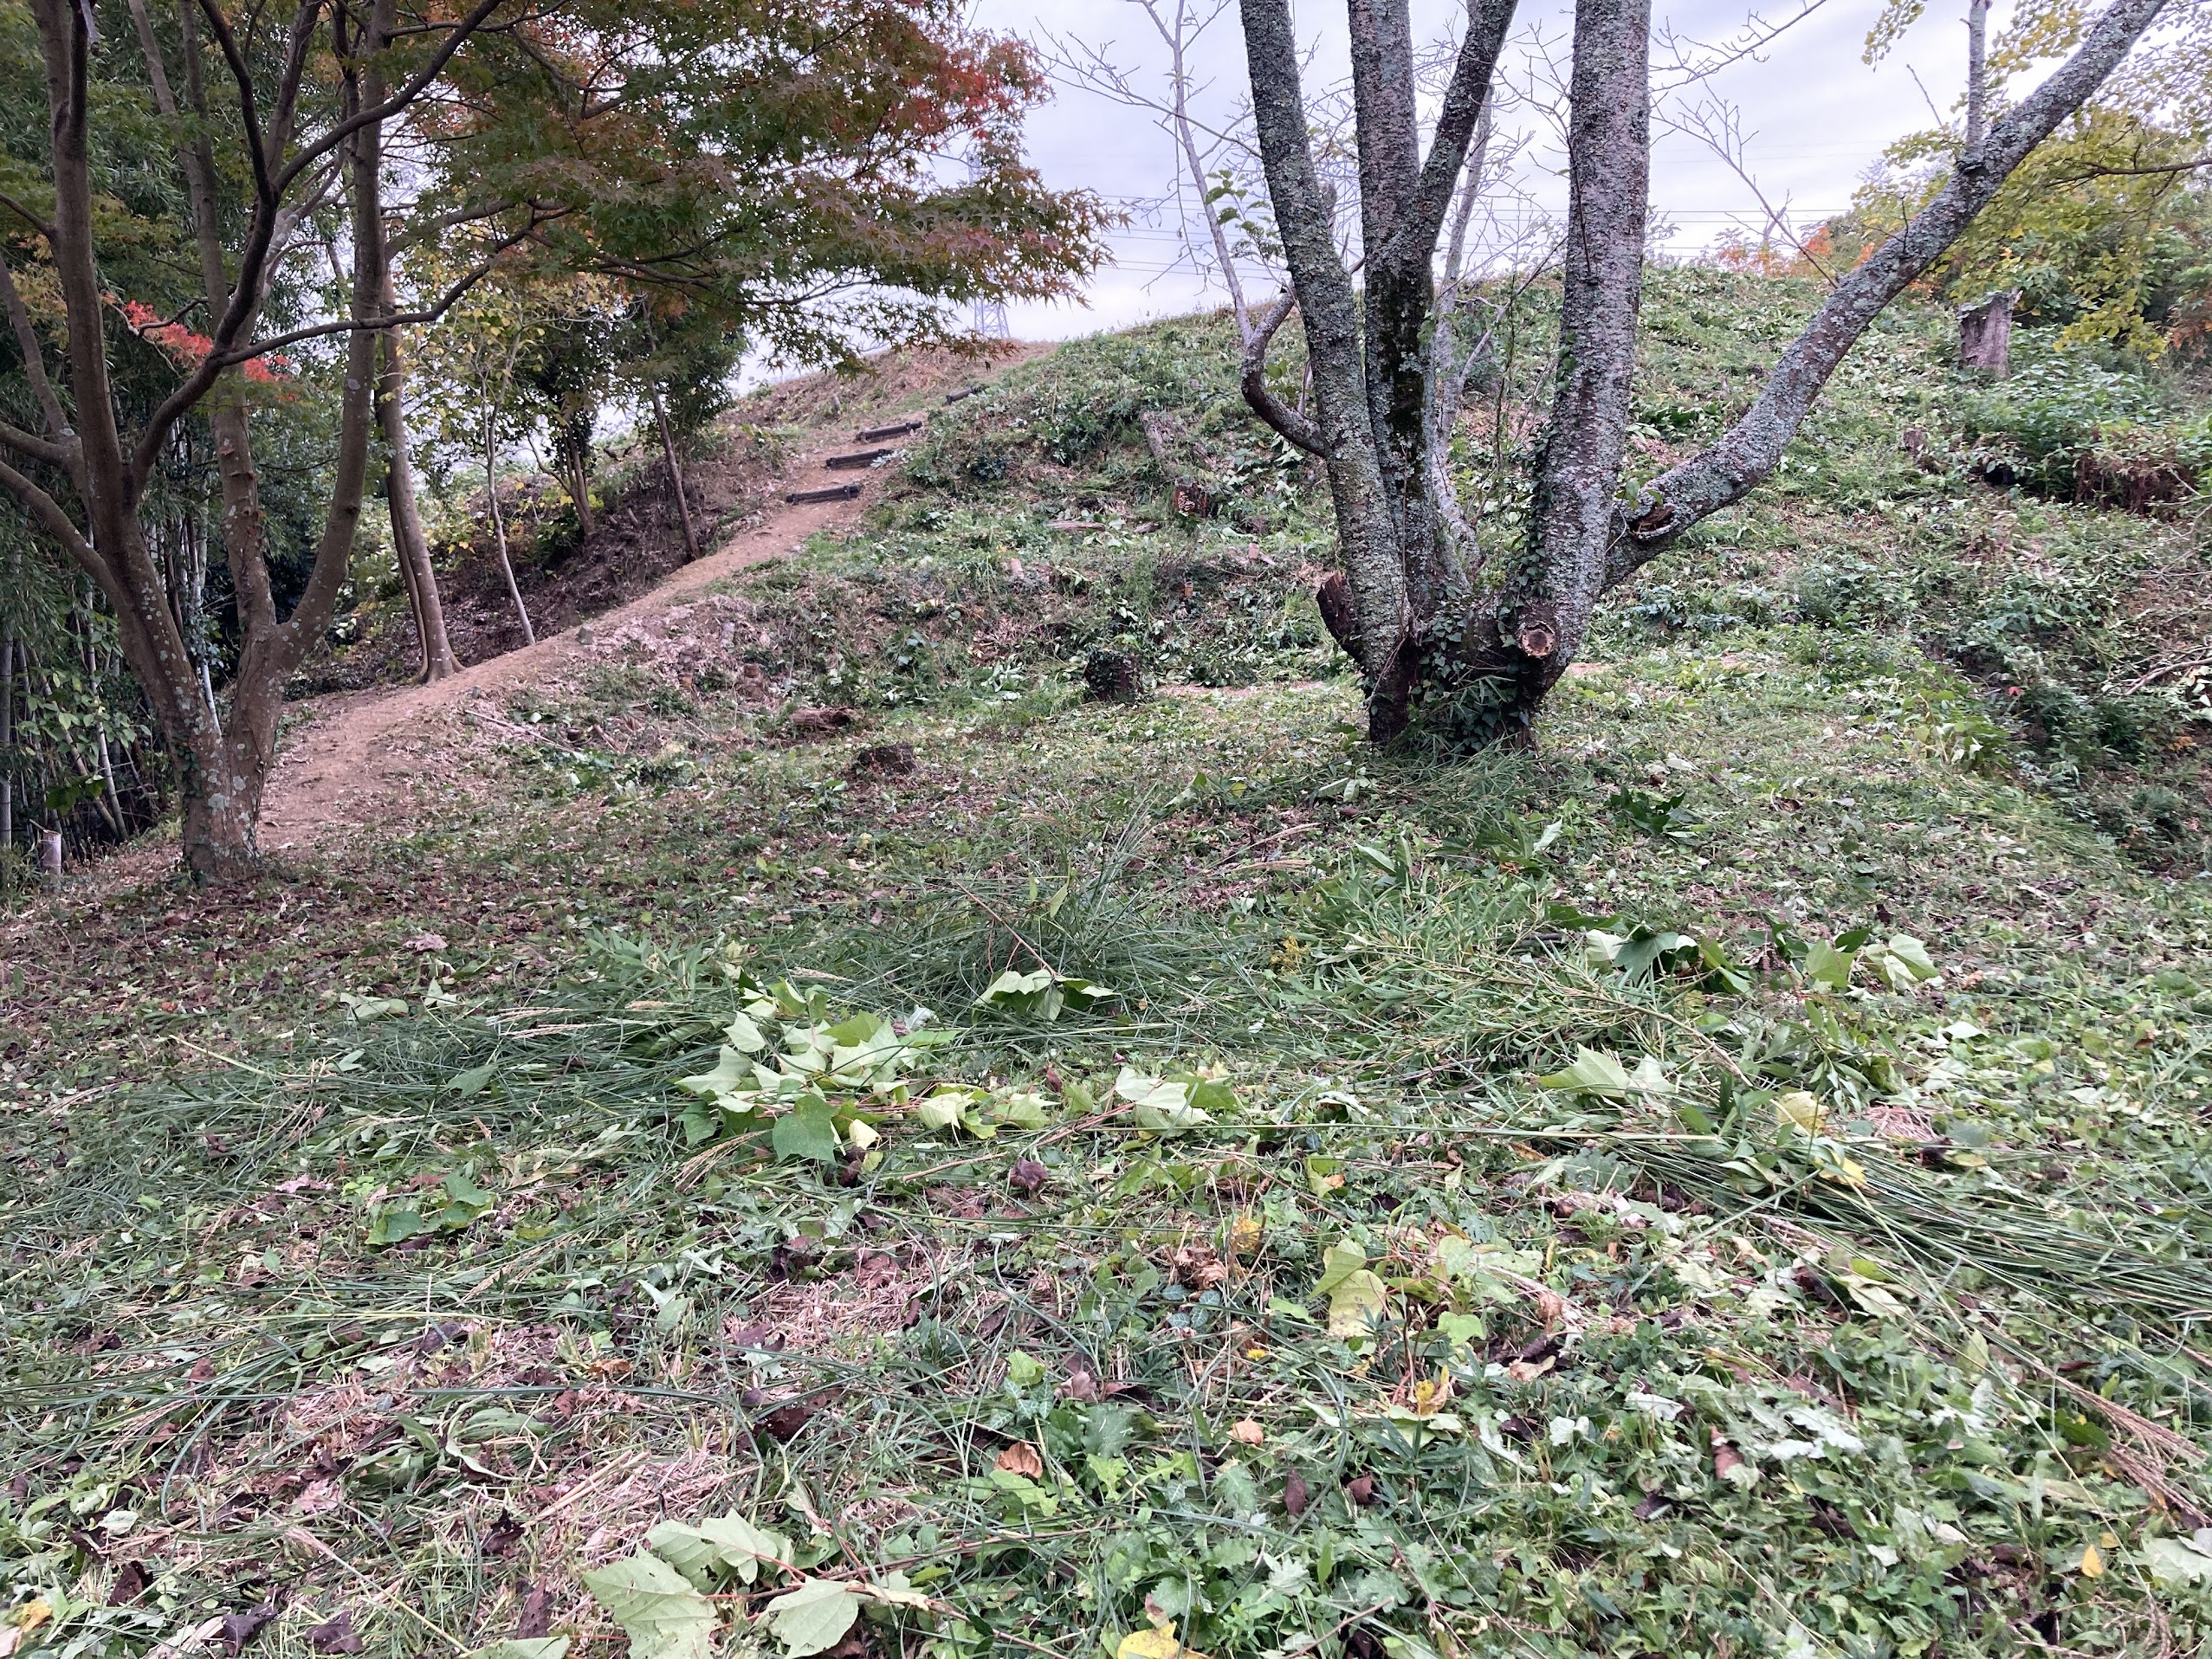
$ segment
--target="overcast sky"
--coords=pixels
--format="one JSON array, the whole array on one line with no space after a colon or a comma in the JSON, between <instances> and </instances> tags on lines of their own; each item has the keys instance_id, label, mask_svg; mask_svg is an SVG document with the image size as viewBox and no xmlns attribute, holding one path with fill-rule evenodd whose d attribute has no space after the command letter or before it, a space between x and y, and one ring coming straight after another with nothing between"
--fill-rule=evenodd
<instances>
[{"instance_id":1,"label":"overcast sky","mask_svg":"<svg viewBox=\"0 0 2212 1659\"><path fill-rule=\"evenodd\" d=\"M1929 98L1949 116L1964 81L1964 0L1936 0L1887 58L1872 68L1860 61L1866 33L1882 9L1876 0L1828 0L1761 55L1723 70L1689 98L1717 97L1740 110L1750 165L1762 194L1801 223L1846 207L1866 170L1892 139L1932 125ZM1030 151L1050 184L1087 187L1132 209L1171 190L1176 171L1170 139L1147 116L1080 90L1064 90L1029 121ZM1086 306L1013 306L1008 319L1016 338L1063 339L1220 301L1189 268L1174 268L1180 244L1174 216L1138 212L1112 239L1114 262L1090 281ZM1732 224L1756 232L1763 216L1753 192L1702 145L1675 134L1654 145L1653 197L1655 213L1673 227L1672 250L1694 252ZM1113 57L1158 85L1166 57L1150 25L1131 0L975 0L976 23L1043 42L1046 33L1113 45ZM1226 116L1243 94L1244 51L1233 3L1202 38L1195 61L1206 107ZM1740 35L1750 15L1740 0L1655 0L1655 26L1716 43ZM1320 48L1312 81L1342 73L1342 0L1294 0L1300 33ZM1564 205L1556 148L1539 139L1529 149L1522 179L1539 202ZM1572 8L1556 0L1524 0L1517 26L1524 42L1530 29L1564 43ZM1413 0L1417 39L1442 39L1458 15L1454 0ZM1770 22L1796 14L1803 0L1778 0L1763 9ZM2000 0L1993 26L2010 10Z\"/></svg>"}]
</instances>

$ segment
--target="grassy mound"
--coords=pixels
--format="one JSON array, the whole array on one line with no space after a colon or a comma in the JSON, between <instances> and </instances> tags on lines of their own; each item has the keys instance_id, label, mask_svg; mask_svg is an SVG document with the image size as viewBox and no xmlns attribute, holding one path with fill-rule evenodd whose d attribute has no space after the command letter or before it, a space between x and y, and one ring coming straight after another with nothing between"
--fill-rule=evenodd
<instances>
[{"instance_id":1,"label":"grassy mound","mask_svg":"<svg viewBox=\"0 0 2212 1659\"><path fill-rule=\"evenodd\" d=\"M2057 752L1963 669L1944 634L1988 590L1928 584L2168 532L2090 507L2043 506L1917 462L1898 432L1961 419L1932 321L1881 335L1777 491L1719 525L1607 618L1599 667L1563 688L1542 752L1439 772L1353 744L1357 687L1329 667L1293 573L1326 552L1310 486L1227 419L1226 339L1203 321L1075 347L939 416L879 525L702 603L680 635L473 719L479 795L295 866L251 929L164 957L158 944L213 926L193 899L146 896L68 895L20 936L36 973L65 934L87 1000L10 1008L4 1460L0 1560L16 1652L555 1653L969 1653L1925 1655L2192 1652L2212 1629L2209 885L2092 821ZM1656 468L1808 300L1782 286L1685 272L1654 279L1653 351L1665 374L1639 438ZM1228 500L1223 518L1177 520L1134 416L1181 389L1180 430ZM1116 643L1141 655L1158 694L1132 707L1080 702L1087 653ZM1965 555L1969 525L2003 524L2017 552Z\"/></svg>"}]
</instances>

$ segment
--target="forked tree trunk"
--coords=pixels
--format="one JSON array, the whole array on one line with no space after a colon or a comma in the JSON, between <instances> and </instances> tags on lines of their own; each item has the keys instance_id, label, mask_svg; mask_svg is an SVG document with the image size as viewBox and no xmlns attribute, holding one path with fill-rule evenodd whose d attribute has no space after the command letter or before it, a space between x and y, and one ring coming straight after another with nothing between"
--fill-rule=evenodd
<instances>
[{"instance_id":1,"label":"forked tree trunk","mask_svg":"<svg viewBox=\"0 0 2212 1659\"><path fill-rule=\"evenodd\" d=\"M1372 739L1392 739L1417 720L1448 749L1529 739L1538 710L1582 644L1601 598L1707 515L1736 501L1771 474L1832 372L1872 321L1956 241L2031 150L2100 85L2161 12L2165 0L2115 0L2085 29L2073 56L1962 152L1951 178L1921 212L1846 278L1780 358L1752 408L1712 446L1624 500L1620 471L1631 406L1647 203L1649 0L1577 0L1570 89L1568 208L1554 410L1537 470L1533 545L1483 549L1463 522L1442 461L1468 356L1436 315L1430 274L1442 224L1512 11L1511 0L1477 0L1426 159L1416 139L1412 29L1407 0L1347 0L1362 194L1364 307L1336 253L1310 145L1289 0L1240 0L1259 146L1305 332L1318 418L1308 423L1265 393L1264 352L1286 304L1258 324L1243 365L1245 393L1260 418L1326 461L1343 568L1317 594L1324 622L1363 671Z\"/></svg>"},{"instance_id":2,"label":"forked tree trunk","mask_svg":"<svg viewBox=\"0 0 2212 1659\"><path fill-rule=\"evenodd\" d=\"M1369 736L1386 742L1406 728L1435 619L1465 591L1465 568L1435 500L1428 451L1426 339L1433 295L1431 262L1513 13L1513 0L1478 0L1424 160L1420 151L1409 9L1406 0L1349 0L1362 199L1367 320L1336 248L1329 207L1313 160L1301 89L1299 45L1286 0L1240 0L1262 158L1305 333L1317 419L1308 423L1265 394L1264 349L1289 308L1279 305L1259 327L1245 359L1245 393L1264 420L1325 461L1345 575L1323 598L1323 614L1369 683Z\"/></svg>"},{"instance_id":3,"label":"forked tree trunk","mask_svg":"<svg viewBox=\"0 0 2212 1659\"><path fill-rule=\"evenodd\" d=\"M50 138L52 223L44 227L50 287L67 323L53 367L1 254L0 294L42 430L0 427L0 480L43 533L98 584L115 616L121 649L146 696L178 777L186 867L200 881L233 881L255 868L255 820L275 757L283 685L327 626L343 587L360 514L372 428L381 279L381 134L385 123L419 97L495 7L484 0L445 29L419 69L396 89L385 80L396 0L345 9L295 0L289 24L270 23L292 43L281 59L230 50L225 60L237 80L226 122L202 73L201 8L178 8L185 100L174 95L143 0L130 6L158 115L172 127L200 259L209 346L136 427L126 431L108 369L112 300L101 278L88 90L95 45L94 8L73 0L28 0L40 42ZM305 587L287 618L275 616L241 366L252 358L274 264L340 180L353 255L348 314L314 332L346 333L338 430L322 525ZM239 615L239 651L227 717L215 707L139 515L180 422L204 409L215 438L224 540ZM242 122L255 163L249 191L219 187L208 133L230 131ZM301 99L334 61L343 119L302 132ZM231 47L226 15L208 6L204 22ZM29 456L46 475L27 474L7 457Z\"/></svg>"}]
</instances>

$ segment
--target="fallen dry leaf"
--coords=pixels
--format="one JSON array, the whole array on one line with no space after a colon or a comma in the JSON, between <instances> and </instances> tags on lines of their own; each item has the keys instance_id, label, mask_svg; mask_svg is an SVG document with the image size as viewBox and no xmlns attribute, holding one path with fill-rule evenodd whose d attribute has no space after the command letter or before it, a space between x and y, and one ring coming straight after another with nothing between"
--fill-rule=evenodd
<instances>
[{"instance_id":1,"label":"fallen dry leaf","mask_svg":"<svg viewBox=\"0 0 2212 1659\"><path fill-rule=\"evenodd\" d=\"M314 1651L320 1654L359 1655L364 1649L364 1640L353 1628L350 1610L340 1609L332 1618L310 1629L307 1633L307 1643Z\"/></svg>"},{"instance_id":2,"label":"fallen dry leaf","mask_svg":"<svg viewBox=\"0 0 2212 1659\"><path fill-rule=\"evenodd\" d=\"M1284 1484L1284 1502L1287 1514L1294 1518L1301 1516L1308 1507L1310 1497L1307 1482L1299 1470L1294 1469L1290 1471Z\"/></svg>"},{"instance_id":3,"label":"fallen dry leaf","mask_svg":"<svg viewBox=\"0 0 2212 1659\"><path fill-rule=\"evenodd\" d=\"M1346 1483L1344 1490L1347 1497L1353 1505L1363 1507L1372 1506L1376 1501L1373 1475L1362 1474Z\"/></svg>"},{"instance_id":4,"label":"fallen dry leaf","mask_svg":"<svg viewBox=\"0 0 2212 1659\"><path fill-rule=\"evenodd\" d=\"M1049 1181L1049 1171L1042 1162L1033 1158L1025 1156L1017 1160L1012 1167L1009 1177L1010 1184L1025 1197L1034 1197Z\"/></svg>"},{"instance_id":5,"label":"fallen dry leaf","mask_svg":"<svg viewBox=\"0 0 2212 1659\"><path fill-rule=\"evenodd\" d=\"M521 1639L534 1639L544 1637L550 1633L553 1612L551 1593L547 1585L534 1582L527 1586L521 1598L515 1636Z\"/></svg>"},{"instance_id":6,"label":"fallen dry leaf","mask_svg":"<svg viewBox=\"0 0 2212 1659\"><path fill-rule=\"evenodd\" d=\"M1085 1404L1095 1403L1101 1398L1097 1377L1086 1364L1079 1360L1070 1365L1067 1376L1058 1391L1062 1397L1075 1402Z\"/></svg>"},{"instance_id":7,"label":"fallen dry leaf","mask_svg":"<svg viewBox=\"0 0 2212 1659\"><path fill-rule=\"evenodd\" d=\"M265 1602L242 1611L224 1616L222 1620L221 1636L223 1646L235 1659L249 1640L264 1626L276 1617L277 1610L274 1603Z\"/></svg>"},{"instance_id":8,"label":"fallen dry leaf","mask_svg":"<svg viewBox=\"0 0 2212 1659\"><path fill-rule=\"evenodd\" d=\"M999 1452L994 1460L994 1466L999 1469L1034 1479L1040 1478L1045 1471L1040 1452L1028 1442L1015 1443Z\"/></svg>"},{"instance_id":9,"label":"fallen dry leaf","mask_svg":"<svg viewBox=\"0 0 2212 1659\"><path fill-rule=\"evenodd\" d=\"M755 1427L779 1443L786 1443L797 1436L821 1409L821 1402L800 1400L782 1404L757 1419Z\"/></svg>"},{"instance_id":10,"label":"fallen dry leaf","mask_svg":"<svg viewBox=\"0 0 2212 1659\"><path fill-rule=\"evenodd\" d=\"M1715 1473L1717 1477L1726 1479L1735 1471L1743 1467L1745 1461L1734 1447L1716 1431L1711 1438Z\"/></svg>"},{"instance_id":11,"label":"fallen dry leaf","mask_svg":"<svg viewBox=\"0 0 2212 1659\"><path fill-rule=\"evenodd\" d=\"M1241 1443L1255 1447L1263 1443L1264 1437L1264 1430L1255 1420L1246 1417L1234 1423L1228 1431L1231 1438Z\"/></svg>"}]
</instances>

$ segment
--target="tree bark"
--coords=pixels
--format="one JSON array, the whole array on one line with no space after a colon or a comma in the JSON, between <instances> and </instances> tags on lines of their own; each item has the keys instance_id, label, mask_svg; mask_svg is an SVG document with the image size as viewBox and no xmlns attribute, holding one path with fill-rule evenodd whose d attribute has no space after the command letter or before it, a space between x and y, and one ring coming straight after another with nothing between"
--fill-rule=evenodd
<instances>
[{"instance_id":1,"label":"tree bark","mask_svg":"<svg viewBox=\"0 0 2212 1659\"><path fill-rule=\"evenodd\" d=\"M1336 248L1329 207L1314 165L1303 102L1298 48L1286 0L1240 0L1261 155L1305 333L1317 418L1310 429L1326 462L1349 602L1323 608L1343 627L1337 638L1360 663L1368 685L1370 738L1386 742L1406 729L1420 673L1420 641L1466 584L1428 486L1427 341L1433 296L1431 262L1514 10L1512 0L1478 0L1425 158L1419 146L1411 21L1407 0L1349 0L1362 197L1365 315ZM1266 407L1264 378L1248 354L1245 385L1256 410L1298 442L1303 428Z\"/></svg>"},{"instance_id":2,"label":"tree bark","mask_svg":"<svg viewBox=\"0 0 2212 1659\"><path fill-rule=\"evenodd\" d=\"M1960 367L2001 379L2008 376L2014 307L2021 294L2016 288L1991 294L1978 304L1959 308Z\"/></svg>"},{"instance_id":3,"label":"tree bark","mask_svg":"<svg viewBox=\"0 0 2212 1659\"><path fill-rule=\"evenodd\" d=\"M1581 644L1604 588L1633 393L1648 194L1649 0L1581 0L1575 15L1568 145L1570 176L1555 403L1537 484L1537 539L1541 555L1533 580L1508 585L1496 618L1502 667L1513 681L1506 719L1523 731Z\"/></svg>"},{"instance_id":4,"label":"tree bark","mask_svg":"<svg viewBox=\"0 0 2212 1659\"><path fill-rule=\"evenodd\" d=\"M1976 157L1986 136L1986 29L1989 0L1969 0L1968 10L1969 54L1966 117L1963 158Z\"/></svg>"},{"instance_id":5,"label":"tree bark","mask_svg":"<svg viewBox=\"0 0 2212 1659\"><path fill-rule=\"evenodd\" d=\"M2074 55L1990 128L1977 156L1962 156L1950 178L1925 208L1840 281L1820 310L1782 353L1750 409L1707 450L1671 469L1627 505L1609 561L1608 585L1620 582L1657 556L1692 525L1739 499L1771 474L1830 376L1869 325L1961 236L2025 158L2097 89L2160 15L2166 0L2115 0L2087 26Z\"/></svg>"}]
</instances>

